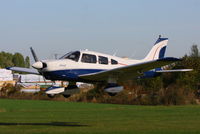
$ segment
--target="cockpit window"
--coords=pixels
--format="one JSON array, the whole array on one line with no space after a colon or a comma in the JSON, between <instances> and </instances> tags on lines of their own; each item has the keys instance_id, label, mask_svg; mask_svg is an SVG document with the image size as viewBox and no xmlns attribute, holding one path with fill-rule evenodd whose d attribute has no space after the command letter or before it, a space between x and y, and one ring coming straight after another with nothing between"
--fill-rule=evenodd
<instances>
[{"instance_id":1,"label":"cockpit window","mask_svg":"<svg viewBox=\"0 0 200 134\"><path fill-rule=\"evenodd\" d=\"M82 54L82 57L81 61L85 63L96 63L97 61L97 59L95 55L87 54Z\"/></svg>"},{"instance_id":2,"label":"cockpit window","mask_svg":"<svg viewBox=\"0 0 200 134\"><path fill-rule=\"evenodd\" d=\"M108 64L108 58L107 57L99 56L99 64Z\"/></svg>"},{"instance_id":3,"label":"cockpit window","mask_svg":"<svg viewBox=\"0 0 200 134\"><path fill-rule=\"evenodd\" d=\"M80 56L80 52L78 51L74 52L72 52L67 54L60 58L61 59L70 59L74 61L78 62Z\"/></svg>"},{"instance_id":4,"label":"cockpit window","mask_svg":"<svg viewBox=\"0 0 200 134\"><path fill-rule=\"evenodd\" d=\"M112 59L111 60L111 64L114 65L118 64L118 62L116 60Z\"/></svg>"}]
</instances>

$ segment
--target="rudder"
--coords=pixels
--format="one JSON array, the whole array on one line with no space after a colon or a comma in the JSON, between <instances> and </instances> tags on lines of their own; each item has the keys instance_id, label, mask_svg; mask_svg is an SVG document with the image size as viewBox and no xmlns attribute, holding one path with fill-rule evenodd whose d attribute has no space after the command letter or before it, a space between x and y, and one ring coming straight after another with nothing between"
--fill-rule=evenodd
<instances>
[{"instance_id":1,"label":"rudder","mask_svg":"<svg viewBox=\"0 0 200 134\"><path fill-rule=\"evenodd\" d=\"M159 35L159 37L151 50L148 54L144 59L144 61L148 61L153 60L164 58L165 54L168 41L168 38L161 38Z\"/></svg>"}]
</instances>

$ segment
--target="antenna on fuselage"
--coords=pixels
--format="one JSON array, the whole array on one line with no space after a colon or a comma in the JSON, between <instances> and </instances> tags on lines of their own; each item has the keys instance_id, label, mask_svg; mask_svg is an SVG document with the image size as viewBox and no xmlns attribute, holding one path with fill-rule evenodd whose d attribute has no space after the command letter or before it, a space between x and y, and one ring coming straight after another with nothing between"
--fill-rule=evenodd
<instances>
[{"instance_id":1,"label":"antenna on fuselage","mask_svg":"<svg viewBox=\"0 0 200 134\"><path fill-rule=\"evenodd\" d=\"M133 52L130 57L131 58L133 58L135 56L135 52Z\"/></svg>"},{"instance_id":2,"label":"antenna on fuselage","mask_svg":"<svg viewBox=\"0 0 200 134\"><path fill-rule=\"evenodd\" d=\"M62 54L56 53L54 53L54 57L55 59L59 59L59 56L62 56Z\"/></svg>"},{"instance_id":3,"label":"antenna on fuselage","mask_svg":"<svg viewBox=\"0 0 200 134\"><path fill-rule=\"evenodd\" d=\"M56 60L57 58L58 60L58 54L54 54Z\"/></svg>"},{"instance_id":4,"label":"antenna on fuselage","mask_svg":"<svg viewBox=\"0 0 200 134\"><path fill-rule=\"evenodd\" d=\"M116 55L118 51L119 50L116 50L113 55L113 56L117 56Z\"/></svg>"}]
</instances>

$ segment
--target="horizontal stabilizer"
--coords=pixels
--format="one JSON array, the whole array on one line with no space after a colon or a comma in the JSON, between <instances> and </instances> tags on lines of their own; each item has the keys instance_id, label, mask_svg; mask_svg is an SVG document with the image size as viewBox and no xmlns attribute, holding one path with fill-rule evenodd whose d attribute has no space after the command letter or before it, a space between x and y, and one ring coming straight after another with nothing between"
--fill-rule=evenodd
<instances>
[{"instance_id":1,"label":"horizontal stabilizer","mask_svg":"<svg viewBox=\"0 0 200 134\"><path fill-rule=\"evenodd\" d=\"M10 67L6 68L6 69L19 72L23 72L31 74L38 74L39 76L39 72L37 70L29 68L15 67Z\"/></svg>"},{"instance_id":2,"label":"horizontal stabilizer","mask_svg":"<svg viewBox=\"0 0 200 134\"><path fill-rule=\"evenodd\" d=\"M175 69L173 70L159 70L155 72L159 73L163 73L176 72L186 72L193 71L193 69Z\"/></svg>"}]
</instances>

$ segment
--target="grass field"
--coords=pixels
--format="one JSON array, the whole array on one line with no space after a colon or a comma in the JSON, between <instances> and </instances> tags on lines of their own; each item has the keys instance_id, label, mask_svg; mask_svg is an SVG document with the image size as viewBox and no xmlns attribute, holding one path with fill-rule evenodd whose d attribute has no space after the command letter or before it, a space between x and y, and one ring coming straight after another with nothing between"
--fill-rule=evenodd
<instances>
[{"instance_id":1,"label":"grass field","mask_svg":"<svg viewBox=\"0 0 200 134\"><path fill-rule=\"evenodd\" d=\"M129 133L134 134L170 134L174 133L181 134L200 133L200 106L144 106L122 105L102 104L80 103L76 103L49 101L16 100L0 99L0 134L71 134L91 134L96 133L103 134L101 133L110 134L125 134Z\"/></svg>"}]
</instances>

